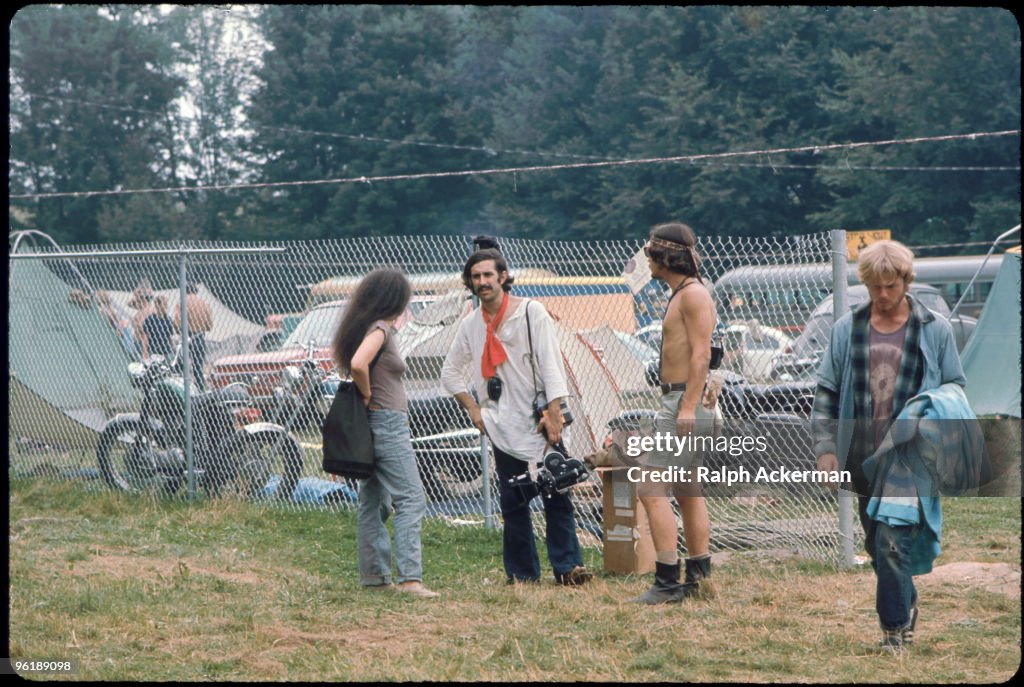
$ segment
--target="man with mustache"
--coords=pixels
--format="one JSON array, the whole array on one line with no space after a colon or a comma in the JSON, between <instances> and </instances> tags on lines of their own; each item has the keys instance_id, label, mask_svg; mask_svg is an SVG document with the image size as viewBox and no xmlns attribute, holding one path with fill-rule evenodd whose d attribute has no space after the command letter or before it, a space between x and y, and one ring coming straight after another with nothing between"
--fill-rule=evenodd
<instances>
[{"instance_id":1,"label":"man with mustache","mask_svg":"<svg viewBox=\"0 0 1024 687\"><path fill-rule=\"evenodd\" d=\"M508 583L538 582L541 571L528 503L538 491L509 485L509 481L528 472L530 465L541 462L548 446L560 443L564 427L559 402L569 394L566 377L552 319L541 303L511 295L512 282L504 256L494 248L475 251L466 262L462 277L464 285L478 297L481 304L461 321L441 374L442 386L465 408L474 426L489 437L493 446L503 521L503 560ZM555 494L543 500L546 519L546 541L548 554L558 585L581 585L593 577L583 566L582 550L577 537L573 504L569 494ZM534 416L535 384L546 403L547 411L538 423ZM467 378L471 383L477 397L467 391Z\"/></svg>"}]
</instances>

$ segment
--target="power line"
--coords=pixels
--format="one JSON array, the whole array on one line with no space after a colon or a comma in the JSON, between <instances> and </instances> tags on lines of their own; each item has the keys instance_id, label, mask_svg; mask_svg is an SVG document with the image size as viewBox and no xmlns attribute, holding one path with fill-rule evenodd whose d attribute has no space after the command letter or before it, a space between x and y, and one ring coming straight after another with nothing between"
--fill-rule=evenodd
<instances>
[{"instance_id":1,"label":"power line","mask_svg":"<svg viewBox=\"0 0 1024 687\"><path fill-rule=\"evenodd\" d=\"M529 150L503 149L491 146L477 146L409 140L390 139L385 137L362 134L350 134L289 127L278 127L247 122L243 125L255 129L294 134L339 138L361 142L378 143L480 152L493 156L499 154L511 154L578 159L603 160L613 160L618 159L602 156ZM25 94L31 97L65 103L76 103L104 109L147 115L164 116L163 112L73 98L34 94Z\"/></svg>"},{"instance_id":2,"label":"power line","mask_svg":"<svg viewBox=\"0 0 1024 687\"><path fill-rule=\"evenodd\" d=\"M511 154L574 159L622 162L627 160L617 157L516 149L504 149L492 146L478 146L440 143L405 139L401 140L372 135L331 132L294 127L282 127L255 124L248 122L243 125L256 129L293 134L338 138L360 142L378 143L480 152L493 156L499 154ZM834 166L787 163L729 163L689 161L695 165L744 168L807 169L865 171L955 172L1020 171L1020 166L899 166L877 165L852 165L847 162ZM82 99L34 94L27 94L32 97L60 102L78 103L106 109L142 114L164 116L162 112L96 102Z\"/></svg>"},{"instance_id":3,"label":"power line","mask_svg":"<svg viewBox=\"0 0 1024 687\"><path fill-rule=\"evenodd\" d=\"M693 164L709 167L738 168L800 169L814 169L832 171L902 171L925 172L960 172L969 171L973 172L992 171L1021 171L1021 166L899 166L877 165L850 165L845 163L836 165L815 165L768 163L720 163L710 162Z\"/></svg>"},{"instance_id":4,"label":"power line","mask_svg":"<svg viewBox=\"0 0 1024 687\"><path fill-rule=\"evenodd\" d=\"M139 193L165 193L297 187L315 185L363 183L382 183L396 181L465 177L500 174L515 174L535 172L676 163L750 156L764 156L807 152L820 153L825 151L842 149L851 150L859 148L960 140L971 140L1020 134L1020 130L1007 130L996 132L978 132L965 134L833 144L820 144L787 148L637 159L574 163L558 165L514 167L444 172L436 172L368 177L367 176L299 181L212 185L191 187L173 187L77 192L64 192L9 195L10 199L36 199L66 197L78 198Z\"/></svg>"}]
</instances>

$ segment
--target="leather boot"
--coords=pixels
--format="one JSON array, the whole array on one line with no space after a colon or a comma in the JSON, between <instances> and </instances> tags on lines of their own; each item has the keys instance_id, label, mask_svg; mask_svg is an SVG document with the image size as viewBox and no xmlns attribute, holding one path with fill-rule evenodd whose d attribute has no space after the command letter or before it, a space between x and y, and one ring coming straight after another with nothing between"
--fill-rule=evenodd
<instances>
[{"instance_id":1,"label":"leather boot","mask_svg":"<svg viewBox=\"0 0 1024 687\"><path fill-rule=\"evenodd\" d=\"M650 605L666 603L677 603L682 601L685 595L684 590L684 585L679 582L680 565L678 561L672 565L656 562L655 580L653 586L643 594L629 600L635 603L644 603Z\"/></svg>"},{"instance_id":2,"label":"leather boot","mask_svg":"<svg viewBox=\"0 0 1024 687\"><path fill-rule=\"evenodd\" d=\"M684 596L688 598L698 596L709 598L715 595L714 591L711 587L709 578L711 574L711 554L706 555L694 558L686 558L685 567Z\"/></svg>"}]
</instances>

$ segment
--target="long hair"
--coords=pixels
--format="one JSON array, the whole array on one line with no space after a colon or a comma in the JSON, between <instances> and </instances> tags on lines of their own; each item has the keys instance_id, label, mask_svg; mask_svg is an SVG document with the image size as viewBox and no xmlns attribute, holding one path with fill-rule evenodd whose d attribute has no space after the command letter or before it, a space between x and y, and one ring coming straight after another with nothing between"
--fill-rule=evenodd
<instances>
[{"instance_id":1,"label":"long hair","mask_svg":"<svg viewBox=\"0 0 1024 687\"><path fill-rule=\"evenodd\" d=\"M499 275L503 272L508 272L508 265L506 259L498 250L491 248L476 251L470 255L464 267L462 275L462 280L464 285L469 291L474 292L471 274L472 267L478 263L488 260L493 260L495 263L495 268ZM504 292L510 292L515 278L508 274L507 280L503 285Z\"/></svg>"},{"instance_id":2,"label":"long hair","mask_svg":"<svg viewBox=\"0 0 1024 687\"><path fill-rule=\"evenodd\" d=\"M352 358L366 336L371 325L378 320L390 320L402 314L407 307L411 297L411 287L405 276L399 271L388 269L378 269L368 274L360 282L347 303L344 315L334 335L332 346L333 357L341 372L350 372Z\"/></svg>"},{"instance_id":3,"label":"long hair","mask_svg":"<svg viewBox=\"0 0 1024 687\"><path fill-rule=\"evenodd\" d=\"M911 283L915 276L913 269L914 253L902 243L890 240L883 240L871 244L859 252L858 261L858 274L863 284L874 284L882 282L888 278L901 279L907 284Z\"/></svg>"},{"instance_id":4,"label":"long hair","mask_svg":"<svg viewBox=\"0 0 1024 687\"><path fill-rule=\"evenodd\" d=\"M701 280L700 271L700 258L695 249L697 239L694 230L687 225L679 222L671 222L654 226L650 233L650 245L649 249L651 259L670 271L689 277L695 277Z\"/></svg>"}]
</instances>

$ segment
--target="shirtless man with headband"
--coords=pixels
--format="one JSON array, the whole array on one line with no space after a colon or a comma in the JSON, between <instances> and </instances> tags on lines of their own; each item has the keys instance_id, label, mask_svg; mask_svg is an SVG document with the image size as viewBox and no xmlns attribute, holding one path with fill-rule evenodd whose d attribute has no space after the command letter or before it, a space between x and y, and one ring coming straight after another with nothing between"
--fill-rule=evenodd
<instances>
[{"instance_id":1,"label":"shirtless man with headband","mask_svg":"<svg viewBox=\"0 0 1024 687\"><path fill-rule=\"evenodd\" d=\"M711 339L716 320L714 303L700 276L695 233L689 226L681 223L667 223L654 226L644 250L653 278L663 281L673 290L663 319L660 374L662 401L655 422L655 432L673 434L678 437L703 433L710 427L711 415L702 402L711 359ZM684 581L680 583L680 564L677 546L677 523L668 497L669 483L644 481L639 484L639 496L648 516L657 557L654 586L632 601L649 604L675 603L696 595L709 596L710 590L706 585L711 570L709 549L710 525L704 498L694 475L703 458L698 450L677 454L668 452L652 453L647 465L654 470L675 466L687 471L689 479L671 483L671 490L680 507L687 554Z\"/></svg>"}]
</instances>

